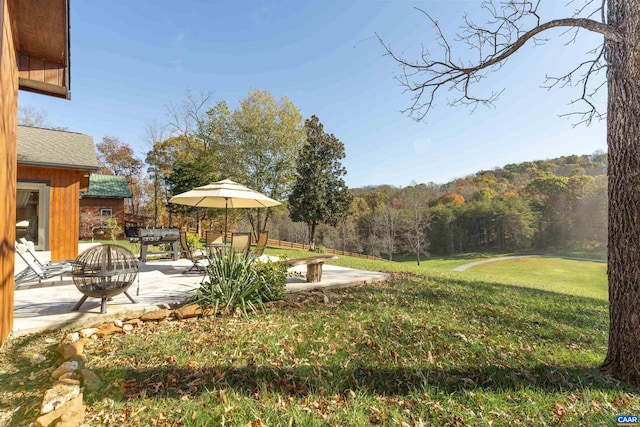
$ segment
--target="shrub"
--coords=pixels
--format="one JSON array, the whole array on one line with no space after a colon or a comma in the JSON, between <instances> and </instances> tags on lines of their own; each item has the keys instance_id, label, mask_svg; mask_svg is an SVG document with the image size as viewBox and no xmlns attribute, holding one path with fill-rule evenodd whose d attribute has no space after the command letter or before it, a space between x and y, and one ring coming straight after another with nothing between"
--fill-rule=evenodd
<instances>
[{"instance_id":1,"label":"shrub","mask_svg":"<svg viewBox=\"0 0 640 427\"><path fill-rule=\"evenodd\" d=\"M122 233L122 229L119 225L116 219L112 218L107 220L105 228L107 232L108 232L112 239L114 244L118 236Z\"/></svg>"},{"instance_id":2,"label":"shrub","mask_svg":"<svg viewBox=\"0 0 640 427\"><path fill-rule=\"evenodd\" d=\"M198 235L191 233L186 233L186 238L188 247L193 251L200 248L200 239Z\"/></svg>"},{"instance_id":3,"label":"shrub","mask_svg":"<svg viewBox=\"0 0 640 427\"><path fill-rule=\"evenodd\" d=\"M262 284L259 290L260 297L263 302L274 301L280 300L284 298L286 291L286 279L288 275L286 262L286 258L281 257L279 262L273 262L270 260L266 262L258 262L256 266L258 277Z\"/></svg>"},{"instance_id":4,"label":"shrub","mask_svg":"<svg viewBox=\"0 0 640 427\"><path fill-rule=\"evenodd\" d=\"M259 307L263 307L263 302L278 300L284 297L286 287L287 267L284 262L255 262L252 256L231 252L223 256L210 257L210 262L206 269L205 278L196 292L195 301L203 307L213 307L215 312L221 311L227 313L237 310L246 315L248 311L257 312Z\"/></svg>"}]
</instances>

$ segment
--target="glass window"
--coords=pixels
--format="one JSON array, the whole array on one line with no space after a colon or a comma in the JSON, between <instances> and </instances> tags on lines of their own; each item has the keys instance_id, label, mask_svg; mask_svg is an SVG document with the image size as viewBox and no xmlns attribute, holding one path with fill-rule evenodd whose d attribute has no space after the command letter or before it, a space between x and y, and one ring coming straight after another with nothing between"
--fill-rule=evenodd
<instances>
[{"instance_id":1,"label":"glass window","mask_svg":"<svg viewBox=\"0 0 640 427\"><path fill-rule=\"evenodd\" d=\"M36 249L41 250L48 250L48 232L49 208L48 204L49 194L49 189L48 185L44 183L24 182L18 182L16 193L16 239L23 238L33 242Z\"/></svg>"},{"instance_id":2,"label":"glass window","mask_svg":"<svg viewBox=\"0 0 640 427\"><path fill-rule=\"evenodd\" d=\"M102 227L106 227L107 225L108 220L112 218L113 216L113 209L111 208L101 208L100 211L101 222L100 226Z\"/></svg>"}]
</instances>

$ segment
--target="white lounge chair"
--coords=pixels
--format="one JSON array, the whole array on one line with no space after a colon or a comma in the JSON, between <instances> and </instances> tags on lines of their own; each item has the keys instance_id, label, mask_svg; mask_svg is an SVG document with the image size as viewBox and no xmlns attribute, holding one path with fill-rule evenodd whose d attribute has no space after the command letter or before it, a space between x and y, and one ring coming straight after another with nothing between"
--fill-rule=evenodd
<instances>
[{"instance_id":1,"label":"white lounge chair","mask_svg":"<svg viewBox=\"0 0 640 427\"><path fill-rule=\"evenodd\" d=\"M59 277L62 281L64 276L70 276L72 271L72 264L66 263L52 263L43 266L38 264L28 252L25 245L21 243L15 242L15 247L16 253L24 262L28 266L23 270L16 273L14 277L15 287L17 289L22 287L27 288L26 284L33 283L42 284L44 280Z\"/></svg>"}]
</instances>

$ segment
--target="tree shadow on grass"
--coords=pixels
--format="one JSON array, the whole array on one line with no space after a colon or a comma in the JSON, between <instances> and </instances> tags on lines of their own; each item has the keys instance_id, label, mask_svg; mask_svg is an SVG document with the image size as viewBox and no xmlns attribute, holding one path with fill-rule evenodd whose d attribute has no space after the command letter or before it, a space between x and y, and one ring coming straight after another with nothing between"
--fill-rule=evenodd
<instances>
[{"instance_id":1,"label":"tree shadow on grass","mask_svg":"<svg viewBox=\"0 0 640 427\"><path fill-rule=\"evenodd\" d=\"M604 380L596 369L559 367L538 365L525 369L495 366L482 366L464 369L446 370L430 367L420 369L361 367L345 370L338 366L305 366L289 368L270 366L253 366L239 367L219 366L195 369L170 366L147 369L125 369L120 372L98 371L99 376L122 376L125 385L114 398L124 401L139 398L180 398L186 396L194 398L201 394L224 390L231 390L240 395L251 396L262 393L299 397L310 395L325 396L344 394L350 391L376 396L401 396L428 391L432 395L437 394L450 395L465 391L508 393L523 391L550 394L589 390L627 392L621 384ZM89 401L105 397L103 392L88 394Z\"/></svg>"}]
</instances>

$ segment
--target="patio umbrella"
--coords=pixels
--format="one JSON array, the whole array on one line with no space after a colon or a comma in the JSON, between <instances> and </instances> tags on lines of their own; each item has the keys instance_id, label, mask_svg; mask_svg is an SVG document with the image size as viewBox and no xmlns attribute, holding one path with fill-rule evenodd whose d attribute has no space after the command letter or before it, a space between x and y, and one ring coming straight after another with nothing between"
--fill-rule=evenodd
<instances>
[{"instance_id":1,"label":"patio umbrella","mask_svg":"<svg viewBox=\"0 0 640 427\"><path fill-rule=\"evenodd\" d=\"M231 180L225 179L181 193L172 197L168 203L180 204L197 207L212 208L225 208L225 240L226 242L228 209L243 208L265 208L281 204L261 193L257 192Z\"/></svg>"}]
</instances>

